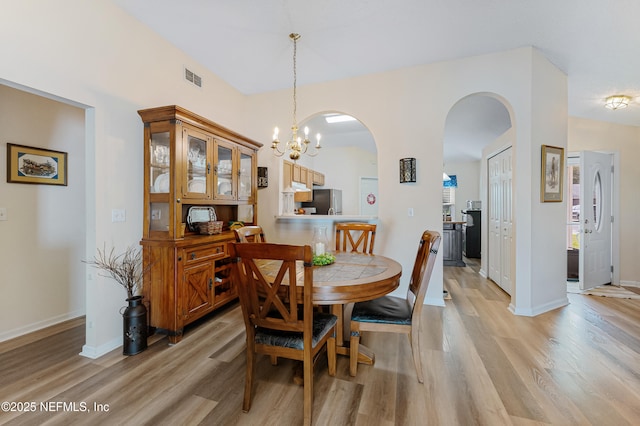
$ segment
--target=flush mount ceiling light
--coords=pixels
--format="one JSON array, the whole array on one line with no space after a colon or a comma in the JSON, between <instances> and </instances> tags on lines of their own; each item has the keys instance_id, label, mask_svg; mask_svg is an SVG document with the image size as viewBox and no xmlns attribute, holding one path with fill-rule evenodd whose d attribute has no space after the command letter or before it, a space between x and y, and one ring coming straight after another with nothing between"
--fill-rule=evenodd
<instances>
[{"instance_id":1,"label":"flush mount ceiling light","mask_svg":"<svg viewBox=\"0 0 640 426\"><path fill-rule=\"evenodd\" d=\"M625 95L615 95L606 98L605 105L606 108L613 110L625 108L627 107L630 101L630 97Z\"/></svg>"},{"instance_id":2,"label":"flush mount ceiling light","mask_svg":"<svg viewBox=\"0 0 640 426\"><path fill-rule=\"evenodd\" d=\"M298 136L298 125L296 116L297 108L297 75L296 71L297 45L297 41L301 36L296 33L290 33L289 38L294 42L293 57L293 123L291 127L291 136L282 152L279 148L279 138L278 140L279 130L277 126L274 130L272 146L273 154L279 157L287 153L290 159L295 161L299 159L303 153L312 157L318 154L321 147L320 142L321 135L318 133L316 136L317 143L313 152L307 152L310 141L308 136L309 130L308 126L304 128L304 140Z\"/></svg>"}]
</instances>

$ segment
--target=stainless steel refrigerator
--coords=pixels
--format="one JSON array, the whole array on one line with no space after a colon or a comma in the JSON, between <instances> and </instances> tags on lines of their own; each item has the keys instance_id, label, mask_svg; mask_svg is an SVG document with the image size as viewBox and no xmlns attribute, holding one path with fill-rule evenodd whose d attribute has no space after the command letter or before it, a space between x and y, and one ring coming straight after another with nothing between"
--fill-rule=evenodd
<instances>
[{"instance_id":1,"label":"stainless steel refrigerator","mask_svg":"<svg viewBox=\"0 0 640 426\"><path fill-rule=\"evenodd\" d=\"M313 189L313 201L301 203L303 208L309 207L313 207L317 210L315 214L321 215L325 215L329 214L329 209L333 209L333 213L337 215L342 213L342 191L339 189Z\"/></svg>"}]
</instances>

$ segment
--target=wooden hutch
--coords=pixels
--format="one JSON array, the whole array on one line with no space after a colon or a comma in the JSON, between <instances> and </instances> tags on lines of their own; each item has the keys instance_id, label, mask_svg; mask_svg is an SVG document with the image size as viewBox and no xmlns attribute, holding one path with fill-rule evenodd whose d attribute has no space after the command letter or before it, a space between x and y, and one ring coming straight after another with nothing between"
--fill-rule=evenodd
<instances>
[{"instance_id":1,"label":"wooden hutch","mask_svg":"<svg viewBox=\"0 0 640 426\"><path fill-rule=\"evenodd\" d=\"M257 216L257 150L263 145L178 106L166 106L138 111L144 124L144 215L142 244L143 250L143 266L149 269L144 277L143 292L149 312L149 326L168 335L171 344L181 340L184 326L236 298L237 292L230 278L227 243L234 240L234 234L229 229L229 221L241 221L247 224L255 224ZM212 207L219 221L223 222L222 233L204 236L186 224L190 207Z\"/></svg>"}]
</instances>

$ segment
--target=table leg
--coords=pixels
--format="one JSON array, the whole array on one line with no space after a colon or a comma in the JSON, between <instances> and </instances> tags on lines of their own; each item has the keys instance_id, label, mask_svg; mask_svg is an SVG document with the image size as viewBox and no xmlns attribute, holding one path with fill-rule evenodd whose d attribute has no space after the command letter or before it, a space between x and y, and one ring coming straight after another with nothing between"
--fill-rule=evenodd
<instances>
[{"instance_id":1,"label":"table leg","mask_svg":"<svg viewBox=\"0 0 640 426\"><path fill-rule=\"evenodd\" d=\"M345 323L344 316L344 305L340 304L336 304L331 306L332 314L337 315L336 335L337 333L336 342L336 348L337 354L341 355L350 356L349 341L344 339L344 327ZM375 361L375 353L365 345L359 344L358 357L358 362L364 364L373 365Z\"/></svg>"}]
</instances>

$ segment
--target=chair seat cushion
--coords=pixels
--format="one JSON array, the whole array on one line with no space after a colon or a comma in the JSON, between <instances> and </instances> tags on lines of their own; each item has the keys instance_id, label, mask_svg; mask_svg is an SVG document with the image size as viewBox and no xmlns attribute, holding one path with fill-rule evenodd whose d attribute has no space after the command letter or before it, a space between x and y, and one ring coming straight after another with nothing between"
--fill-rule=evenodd
<instances>
[{"instance_id":1,"label":"chair seat cushion","mask_svg":"<svg viewBox=\"0 0 640 426\"><path fill-rule=\"evenodd\" d=\"M411 308L406 299L389 296L385 296L373 300L355 303L352 313L351 320L360 322L397 324L410 325L412 313Z\"/></svg>"},{"instance_id":2,"label":"chair seat cushion","mask_svg":"<svg viewBox=\"0 0 640 426\"><path fill-rule=\"evenodd\" d=\"M303 336L301 332L294 332L266 329L258 327L256 330L255 343L273 346L277 346L303 350ZM314 348L322 338L334 327L337 322L337 317L334 315L316 312L314 314L312 343Z\"/></svg>"}]
</instances>

